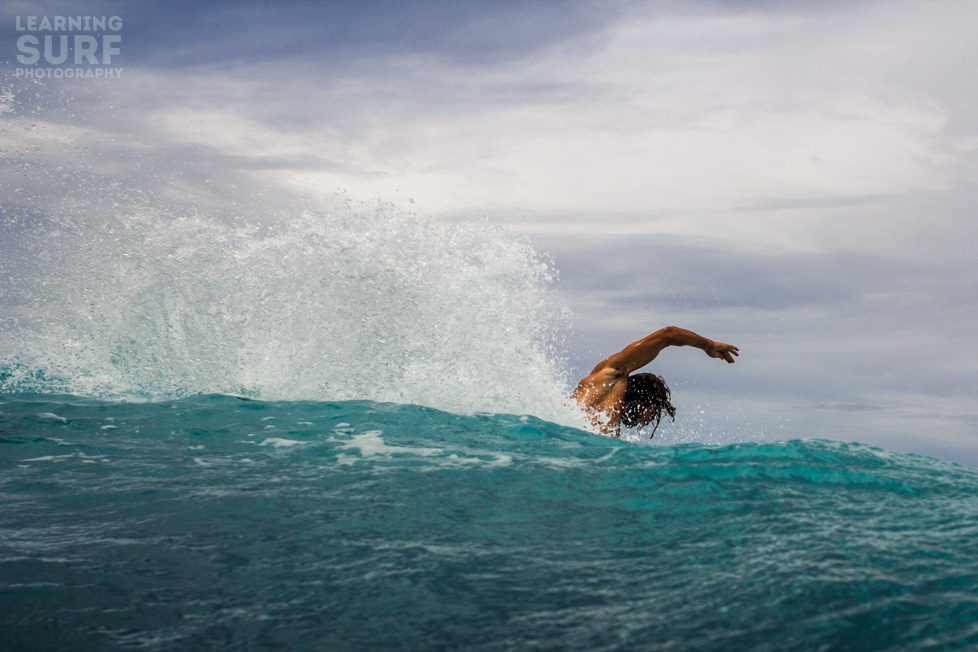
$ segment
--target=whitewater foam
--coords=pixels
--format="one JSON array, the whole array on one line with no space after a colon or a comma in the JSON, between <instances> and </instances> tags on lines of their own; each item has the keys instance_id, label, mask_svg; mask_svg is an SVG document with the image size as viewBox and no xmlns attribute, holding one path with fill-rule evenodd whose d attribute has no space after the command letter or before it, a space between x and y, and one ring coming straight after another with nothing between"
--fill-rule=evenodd
<instances>
[{"instance_id":1,"label":"whitewater foam","mask_svg":"<svg viewBox=\"0 0 978 652\"><path fill-rule=\"evenodd\" d=\"M262 227L195 214L172 217L144 206L105 218L110 228L92 229L92 219L62 214L42 228L17 234L15 272L2 282L4 313L0 320L7 342L0 365L0 391L35 390L108 398L162 399L205 393L224 393L266 399L359 400L418 404L461 413L485 412L531 414L566 423L573 418L564 406L568 390L559 341L568 313L552 292L553 266L524 240L488 223L440 225L383 205L365 212L336 204L330 211L306 211Z\"/></svg>"}]
</instances>

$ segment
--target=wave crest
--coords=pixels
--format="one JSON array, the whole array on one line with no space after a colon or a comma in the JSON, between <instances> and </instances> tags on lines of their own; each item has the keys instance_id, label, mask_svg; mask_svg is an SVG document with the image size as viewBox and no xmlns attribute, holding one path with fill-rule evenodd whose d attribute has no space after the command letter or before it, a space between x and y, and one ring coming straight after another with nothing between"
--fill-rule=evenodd
<instances>
[{"instance_id":1,"label":"wave crest","mask_svg":"<svg viewBox=\"0 0 978 652\"><path fill-rule=\"evenodd\" d=\"M82 220L62 220L21 235L16 250L18 276L4 279L2 329L8 342L3 353L2 389L65 392L83 396L157 399L205 393L234 393L267 399L368 400L419 404L450 411L524 413L566 421L567 386L559 341L569 315L553 293L554 268L524 240L486 222L439 226L384 205L372 210L306 211L272 226L257 226L193 215L170 219L144 207L114 221L111 228L90 229Z\"/></svg>"}]
</instances>

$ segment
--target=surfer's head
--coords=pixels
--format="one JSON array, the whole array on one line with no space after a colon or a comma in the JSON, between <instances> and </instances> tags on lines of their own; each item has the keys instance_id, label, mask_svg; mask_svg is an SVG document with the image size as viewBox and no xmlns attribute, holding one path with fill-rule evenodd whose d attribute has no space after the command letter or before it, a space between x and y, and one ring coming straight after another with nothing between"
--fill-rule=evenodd
<instances>
[{"instance_id":1,"label":"surfer's head","mask_svg":"<svg viewBox=\"0 0 978 652\"><path fill-rule=\"evenodd\" d=\"M621 423L628 428L644 427L654 422L652 437L664 413L674 420L676 411L675 407L671 403L671 393L661 376L648 373L641 373L628 376L625 396L621 416Z\"/></svg>"}]
</instances>

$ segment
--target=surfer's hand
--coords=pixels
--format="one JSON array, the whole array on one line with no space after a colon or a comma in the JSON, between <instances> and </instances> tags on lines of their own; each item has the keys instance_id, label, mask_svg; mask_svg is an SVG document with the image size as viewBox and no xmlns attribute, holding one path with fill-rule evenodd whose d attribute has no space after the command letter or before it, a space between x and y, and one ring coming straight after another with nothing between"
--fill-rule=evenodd
<instances>
[{"instance_id":1,"label":"surfer's hand","mask_svg":"<svg viewBox=\"0 0 978 652\"><path fill-rule=\"evenodd\" d=\"M735 362L734 357L739 355L739 349L735 346L719 342L712 342L710 347L705 351L710 357L722 359L731 364Z\"/></svg>"}]
</instances>

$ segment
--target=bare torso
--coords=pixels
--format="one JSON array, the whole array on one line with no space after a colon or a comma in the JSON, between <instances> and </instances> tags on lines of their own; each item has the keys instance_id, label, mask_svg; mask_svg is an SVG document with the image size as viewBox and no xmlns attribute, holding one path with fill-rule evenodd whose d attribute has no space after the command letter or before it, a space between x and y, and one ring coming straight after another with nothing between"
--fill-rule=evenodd
<instances>
[{"instance_id":1,"label":"bare torso","mask_svg":"<svg viewBox=\"0 0 978 652\"><path fill-rule=\"evenodd\" d=\"M628 376L602 362L591 374L580 381L572 396L578 403L584 407L594 427L607 434L619 435L620 431L621 410L623 408Z\"/></svg>"}]
</instances>

